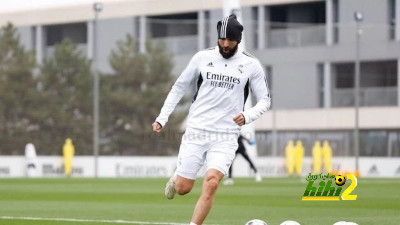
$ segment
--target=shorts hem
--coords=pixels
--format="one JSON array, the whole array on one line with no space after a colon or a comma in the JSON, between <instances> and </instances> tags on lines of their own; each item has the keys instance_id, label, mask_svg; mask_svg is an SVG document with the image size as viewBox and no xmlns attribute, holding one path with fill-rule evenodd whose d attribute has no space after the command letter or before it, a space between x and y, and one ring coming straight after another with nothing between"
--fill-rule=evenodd
<instances>
[{"instance_id":1,"label":"shorts hem","mask_svg":"<svg viewBox=\"0 0 400 225\"><path fill-rule=\"evenodd\" d=\"M206 172L211 169L215 169L219 171L220 172L225 176L227 175L227 172L225 171L220 167L214 165L209 167L208 167Z\"/></svg>"},{"instance_id":2,"label":"shorts hem","mask_svg":"<svg viewBox=\"0 0 400 225\"><path fill-rule=\"evenodd\" d=\"M181 172L177 171L177 175L178 175L184 178L192 180L196 180L197 174L195 173L189 173Z\"/></svg>"}]
</instances>

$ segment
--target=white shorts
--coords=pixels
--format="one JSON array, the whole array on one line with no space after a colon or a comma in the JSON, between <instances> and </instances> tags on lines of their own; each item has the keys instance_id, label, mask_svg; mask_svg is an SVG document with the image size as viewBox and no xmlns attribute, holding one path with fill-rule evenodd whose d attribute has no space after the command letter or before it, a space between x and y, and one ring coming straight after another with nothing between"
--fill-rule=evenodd
<instances>
[{"instance_id":1,"label":"white shorts","mask_svg":"<svg viewBox=\"0 0 400 225\"><path fill-rule=\"evenodd\" d=\"M207 171L212 168L221 172L225 175L227 174L235 156L235 153L238 147L238 134L234 133L211 132L192 128L187 128L182 138L177 161L177 174L185 178L195 180L199 171L206 161Z\"/></svg>"}]
</instances>

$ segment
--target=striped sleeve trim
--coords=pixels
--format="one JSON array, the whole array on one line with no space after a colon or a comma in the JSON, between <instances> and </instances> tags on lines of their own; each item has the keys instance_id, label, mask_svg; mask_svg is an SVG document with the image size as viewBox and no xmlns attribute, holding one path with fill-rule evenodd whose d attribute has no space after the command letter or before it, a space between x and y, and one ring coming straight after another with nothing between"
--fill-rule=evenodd
<instances>
[{"instance_id":1,"label":"striped sleeve trim","mask_svg":"<svg viewBox=\"0 0 400 225\"><path fill-rule=\"evenodd\" d=\"M252 58L256 58L256 57L246 51L243 51L242 53L247 56Z\"/></svg>"}]
</instances>

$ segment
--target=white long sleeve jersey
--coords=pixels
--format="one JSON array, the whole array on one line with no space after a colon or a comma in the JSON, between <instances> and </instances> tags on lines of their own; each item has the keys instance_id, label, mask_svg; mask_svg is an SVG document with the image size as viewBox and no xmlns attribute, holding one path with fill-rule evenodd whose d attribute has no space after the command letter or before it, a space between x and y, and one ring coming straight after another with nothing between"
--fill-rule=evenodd
<instances>
[{"instance_id":1,"label":"white long sleeve jersey","mask_svg":"<svg viewBox=\"0 0 400 225\"><path fill-rule=\"evenodd\" d=\"M232 120L237 114L242 113L245 119L246 124L251 123L262 115L270 106L271 101L265 74L260 62L254 57L248 53L239 49L234 56L228 59L222 58L218 46L201 51L195 54L185 69L176 81L168 95L161 110L160 115L155 119L164 127L170 115L182 97L190 88L192 84L196 84L197 89L194 95L192 104L190 108L186 126L189 127L203 130L219 132L238 133L241 128ZM249 93L249 87L255 96L257 102L255 106L244 111L245 102Z\"/></svg>"}]
</instances>

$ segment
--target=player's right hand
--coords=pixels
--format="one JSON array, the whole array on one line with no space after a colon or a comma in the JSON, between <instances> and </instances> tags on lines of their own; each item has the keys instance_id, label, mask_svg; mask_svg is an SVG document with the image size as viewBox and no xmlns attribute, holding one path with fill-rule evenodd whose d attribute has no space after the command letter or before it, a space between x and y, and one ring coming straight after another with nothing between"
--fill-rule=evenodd
<instances>
[{"instance_id":1,"label":"player's right hand","mask_svg":"<svg viewBox=\"0 0 400 225\"><path fill-rule=\"evenodd\" d=\"M152 125L153 129L153 131L158 133L159 131L160 133L163 127L160 125L161 124L155 121Z\"/></svg>"}]
</instances>

